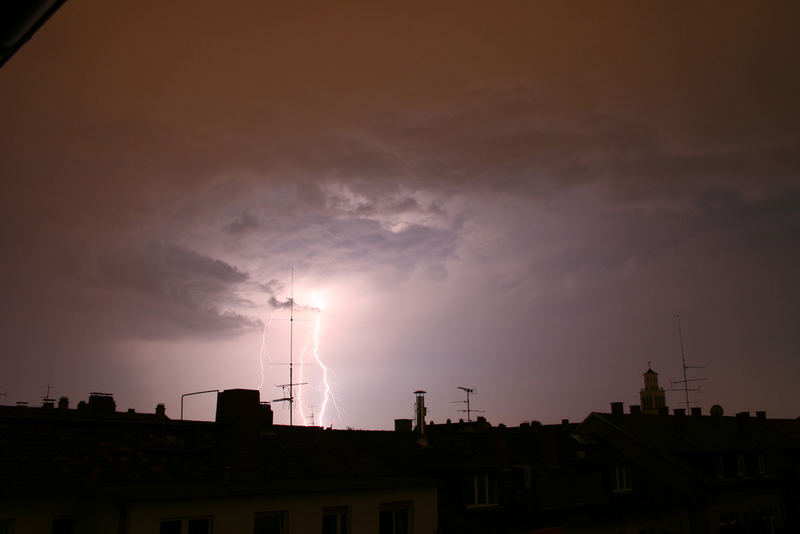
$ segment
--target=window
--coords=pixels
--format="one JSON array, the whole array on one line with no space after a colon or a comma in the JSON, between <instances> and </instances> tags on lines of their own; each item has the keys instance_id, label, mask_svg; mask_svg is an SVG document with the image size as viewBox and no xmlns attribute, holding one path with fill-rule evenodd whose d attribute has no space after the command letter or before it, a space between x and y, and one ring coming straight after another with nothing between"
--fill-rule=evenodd
<instances>
[{"instance_id":1,"label":"window","mask_svg":"<svg viewBox=\"0 0 800 534\"><path fill-rule=\"evenodd\" d=\"M389 503L380 505L379 516L379 534L411 534L411 502L400 502L398 503Z\"/></svg>"},{"instance_id":2,"label":"window","mask_svg":"<svg viewBox=\"0 0 800 534\"><path fill-rule=\"evenodd\" d=\"M765 457L763 453L758 453L757 456L757 460L758 472L762 475L766 473Z\"/></svg>"},{"instance_id":3,"label":"window","mask_svg":"<svg viewBox=\"0 0 800 534\"><path fill-rule=\"evenodd\" d=\"M254 534L286 534L287 512L267 512L265 513L256 513L254 519Z\"/></svg>"},{"instance_id":4,"label":"window","mask_svg":"<svg viewBox=\"0 0 800 534\"><path fill-rule=\"evenodd\" d=\"M616 493L627 492L632 491L631 476L630 468L627 466L617 466L613 472L613 491Z\"/></svg>"},{"instance_id":5,"label":"window","mask_svg":"<svg viewBox=\"0 0 800 534\"><path fill-rule=\"evenodd\" d=\"M741 477L745 475L746 474L745 459L743 454L738 454L737 457L737 475Z\"/></svg>"},{"instance_id":6,"label":"window","mask_svg":"<svg viewBox=\"0 0 800 534\"><path fill-rule=\"evenodd\" d=\"M11 519L0 519L0 534L14 534L14 521Z\"/></svg>"},{"instance_id":7,"label":"window","mask_svg":"<svg viewBox=\"0 0 800 534\"><path fill-rule=\"evenodd\" d=\"M159 534L211 534L211 526L212 520L208 517L201 517L199 518L178 518L161 520L160 525Z\"/></svg>"},{"instance_id":8,"label":"window","mask_svg":"<svg viewBox=\"0 0 800 534\"><path fill-rule=\"evenodd\" d=\"M345 506L340 507L329 507L323 509L322 526L322 534L346 534L350 531L348 530L349 520L349 508Z\"/></svg>"},{"instance_id":9,"label":"window","mask_svg":"<svg viewBox=\"0 0 800 534\"><path fill-rule=\"evenodd\" d=\"M53 519L52 526L51 534L73 534L75 530L74 518L70 517L58 517Z\"/></svg>"},{"instance_id":10,"label":"window","mask_svg":"<svg viewBox=\"0 0 800 534\"><path fill-rule=\"evenodd\" d=\"M469 507L488 506L497 504L496 489L496 478L488 475L477 475L472 477L467 477L465 481L465 487L466 505Z\"/></svg>"}]
</instances>

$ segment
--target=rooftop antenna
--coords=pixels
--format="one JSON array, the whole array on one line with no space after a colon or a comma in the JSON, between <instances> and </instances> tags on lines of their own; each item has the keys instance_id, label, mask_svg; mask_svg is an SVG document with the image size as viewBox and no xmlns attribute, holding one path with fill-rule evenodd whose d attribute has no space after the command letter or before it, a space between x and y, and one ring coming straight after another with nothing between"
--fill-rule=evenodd
<instances>
[{"instance_id":1,"label":"rooftop antenna","mask_svg":"<svg viewBox=\"0 0 800 534\"><path fill-rule=\"evenodd\" d=\"M484 412L484 410L475 410L471 409L470 404L470 395L475 393L475 389L461 386L457 386L457 388L463 390L466 395L466 400L460 401L451 401L454 403L466 403L466 410L457 410L460 412L465 412L467 415L467 422L471 422L471 412Z\"/></svg>"},{"instance_id":2,"label":"rooftop antenna","mask_svg":"<svg viewBox=\"0 0 800 534\"><path fill-rule=\"evenodd\" d=\"M671 380L671 385L682 384L682 387L671 389L668 391L683 391L685 396L685 401L686 409L690 410L691 406L690 405L689 392L701 392L701 388L699 384L696 388L689 388L689 382L696 382L708 380L707 378L687 378L687 369L704 369L706 366L690 366L686 364L684 344L683 340L680 316L678 313L676 317L678 325L678 330L680 343L682 363L683 380Z\"/></svg>"},{"instance_id":3,"label":"rooftop antenna","mask_svg":"<svg viewBox=\"0 0 800 534\"><path fill-rule=\"evenodd\" d=\"M50 398L50 392L52 388L52 386L48 385L42 387L46 389L46 391L45 396L41 399L45 402L55 402L53 401L55 400Z\"/></svg>"},{"instance_id":4,"label":"rooftop antenna","mask_svg":"<svg viewBox=\"0 0 800 534\"><path fill-rule=\"evenodd\" d=\"M290 330L289 351L290 355L289 368L289 383L276 386L284 389L284 397L279 399L276 399L272 402L289 402L289 427L293 426L294 386L300 386L307 383L293 383L293 325L294 321L293 312L293 266L291 266L290 289ZM288 387L288 397L285 392Z\"/></svg>"}]
</instances>

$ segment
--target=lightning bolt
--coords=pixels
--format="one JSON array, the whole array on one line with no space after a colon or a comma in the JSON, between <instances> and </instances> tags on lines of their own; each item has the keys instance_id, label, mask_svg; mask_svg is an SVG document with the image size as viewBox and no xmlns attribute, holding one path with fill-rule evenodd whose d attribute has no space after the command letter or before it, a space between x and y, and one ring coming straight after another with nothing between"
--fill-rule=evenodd
<instances>
[{"instance_id":1,"label":"lightning bolt","mask_svg":"<svg viewBox=\"0 0 800 534\"><path fill-rule=\"evenodd\" d=\"M323 401L319 417L320 422L324 427L325 413L329 400L332 401L334 407L341 421L341 416L328 379L328 369L323 362L319 354L319 334L321 327L321 309L316 309L317 313L313 337L314 341L314 346L313 353L316 362L322 370L322 379Z\"/></svg>"},{"instance_id":2,"label":"lightning bolt","mask_svg":"<svg viewBox=\"0 0 800 534\"><path fill-rule=\"evenodd\" d=\"M303 421L304 426L309 426L308 421L305 415L303 407L303 387L298 385L298 399L299 409L300 415ZM299 383L304 383L304 356L308 346L308 338L307 336L299 358L300 362L300 366Z\"/></svg>"},{"instance_id":3,"label":"lightning bolt","mask_svg":"<svg viewBox=\"0 0 800 534\"><path fill-rule=\"evenodd\" d=\"M266 343L267 331L270 325L277 310L273 310L270 315L269 320L265 323L264 328L262 334L262 340L261 347L259 352L260 374L260 380L258 388L260 391L263 386L265 376L264 369L264 356L266 352ZM271 363L271 356L270 361Z\"/></svg>"}]
</instances>

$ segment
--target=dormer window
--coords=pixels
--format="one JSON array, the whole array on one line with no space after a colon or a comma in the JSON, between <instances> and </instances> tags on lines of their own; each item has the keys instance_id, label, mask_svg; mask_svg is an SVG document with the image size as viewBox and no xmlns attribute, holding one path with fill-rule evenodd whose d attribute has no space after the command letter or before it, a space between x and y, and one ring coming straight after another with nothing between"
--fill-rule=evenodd
<instances>
[{"instance_id":1,"label":"dormer window","mask_svg":"<svg viewBox=\"0 0 800 534\"><path fill-rule=\"evenodd\" d=\"M629 466L619 466L614 468L613 475L613 491L616 493L628 492L632 491L631 474Z\"/></svg>"}]
</instances>

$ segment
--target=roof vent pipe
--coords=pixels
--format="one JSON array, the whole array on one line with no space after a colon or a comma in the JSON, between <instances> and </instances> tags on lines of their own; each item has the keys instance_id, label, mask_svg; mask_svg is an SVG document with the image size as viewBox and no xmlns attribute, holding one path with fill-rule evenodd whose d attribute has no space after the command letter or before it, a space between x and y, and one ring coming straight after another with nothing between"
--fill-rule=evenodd
<instances>
[{"instance_id":1,"label":"roof vent pipe","mask_svg":"<svg viewBox=\"0 0 800 534\"><path fill-rule=\"evenodd\" d=\"M427 392L423 390L418 390L414 392L416 396L415 408L416 420L416 430L420 435L424 435L425 420L426 412L426 408L424 402L424 394Z\"/></svg>"}]
</instances>

